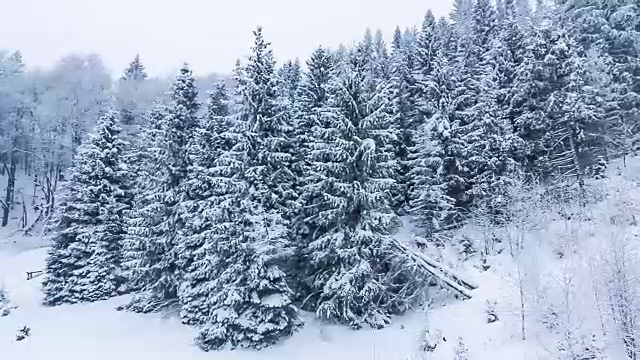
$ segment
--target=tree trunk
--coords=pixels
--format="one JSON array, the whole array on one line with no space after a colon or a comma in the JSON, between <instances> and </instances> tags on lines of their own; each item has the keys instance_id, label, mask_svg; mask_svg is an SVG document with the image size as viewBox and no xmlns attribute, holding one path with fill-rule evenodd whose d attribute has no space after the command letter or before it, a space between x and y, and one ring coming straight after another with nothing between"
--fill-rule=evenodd
<instances>
[{"instance_id":1,"label":"tree trunk","mask_svg":"<svg viewBox=\"0 0 640 360\"><path fill-rule=\"evenodd\" d=\"M33 185L33 192L31 204L33 206L35 206L36 202L37 186L38 188L39 182L38 173L36 170Z\"/></svg>"},{"instance_id":2,"label":"tree trunk","mask_svg":"<svg viewBox=\"0 0 640 360\"><path fill-rule=\"evenodd\" d=\"M12 203L15 186L15 181L16 165L15 156L11 156L9 169L8 170L7 185L5 197L5 207L3 212L2 225L0 226L4 227L7 226L9 218L9 213L12 206Z\"/></svg>"},{"instance_id":3,"label":"tree trunk","mask_svg":"<svg viewBox=\"0 0 640 360\"><path fill-rule=\"evenodd\" d=\"M577 179L580 189L584 188L584 172L583 168L580 163L579 156L579 150L574 137L573 131L569 128L569 138L572 155L572 159L575 167Z\"/></svg>"},{"instance_id":4,"label":"tree trunk","mask_svg":"<svg viewBox=\"0 0 640 360\"><path fill-rule=\"evenodd\" d=\"M23 230L24 229L28 226L28 213L26 208L25 197L24 199L24 194L22 191L20 192L22 204L22 214L20 226Z\"/></svg>"}]
</instances>

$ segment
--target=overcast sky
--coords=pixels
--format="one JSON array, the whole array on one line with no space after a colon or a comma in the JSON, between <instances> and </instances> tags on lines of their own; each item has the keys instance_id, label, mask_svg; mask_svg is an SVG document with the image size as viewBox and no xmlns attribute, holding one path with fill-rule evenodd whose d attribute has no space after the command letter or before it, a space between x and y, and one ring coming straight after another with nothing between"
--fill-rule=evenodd
<instances>
[{"instance_id":1,"label":"overcast sky","mask_svg":"<svg viewBox=\"0 0 640 360\"><path fill-rule=\"evenodd\" d=\"M188 61L196 73L202 74L211 72L230 73L236 58L246 55L252 43L252 30L259 24L264 26L267 39L273 43L277 60L299 57L303 59L318 45L335 46L342 42L349 43L360 38L366 27L381 28L389 38L397 23L403 27L420 23L427 9L431 8L436 16L445 15L449 12L452 0L0 0L0 49L21 50L29 66L48 67L63 55L70 53L99 53L109 69L119 73L137 52L152 75L163 75L172 72L184 61Z\"/></svg>"}]
</instances>

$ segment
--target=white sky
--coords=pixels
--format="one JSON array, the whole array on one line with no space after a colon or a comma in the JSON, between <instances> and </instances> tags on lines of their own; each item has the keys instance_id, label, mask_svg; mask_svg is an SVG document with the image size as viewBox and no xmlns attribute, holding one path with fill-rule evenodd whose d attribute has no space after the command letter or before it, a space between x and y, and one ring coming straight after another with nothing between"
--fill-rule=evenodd
<instances>
[{"instance_id":1,"label":"white sky","mask_svg":"<svg viewBox=\"0 0 640 360\"><path fill-rule=\"evenodd\" d=\"M188 61L196 73L203 74L213 72L230 73L236 59L247 54L252 43L252 30L259 24L264 26L266 39L272 42L277 60L299 57L304 60L317 45L333 46L358 40L363 34L366 27L380 28L389 39L396 25L403 27L419 24L430 7L436 16L445 15L450 11L452 0L0 0L0 49L21 50L28 66L48 67L65 54L74 53L99 53L110 70L120 73L137 52L150 73L154 75L164 75L173 72L184 61Z\"/></svg>"}]
</instances>

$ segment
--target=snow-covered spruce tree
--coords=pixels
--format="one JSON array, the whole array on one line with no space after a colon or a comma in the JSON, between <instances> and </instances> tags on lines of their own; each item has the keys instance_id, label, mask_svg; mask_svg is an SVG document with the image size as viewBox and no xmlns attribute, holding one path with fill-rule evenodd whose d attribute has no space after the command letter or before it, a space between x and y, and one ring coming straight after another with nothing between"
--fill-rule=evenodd
<instances>
[{"instance_id":1,"label":"snow-covered spruce tree","mask_svg":"<svg viewBox=\"0 0 640 360\"><path fill-rule=\"evenodd\" d=\"M458 38L455 54L451 59L446 54L446 48L436 55L437 61L426 85L435 113L423 131L423 144L417 144L422 154L414 157L419 165L413 171L421 184L413 196L414 206L424 227L430 232L447 227L458 221L476 202L481 201L503 185L514 165L515 149L520 142L512 133L511 126L499 105L504 101L501 91L501 74L497 65L503 63L496 60L495 47L502 44L496 40L498 33L495 9L489 0L478 0L471 9L463 11L469 4L460 1L460 10L456 16L471 22L470 26L461 20L454 25L457 34L468 33L467 38ZM450 210L444 211L447 203Z\"/></svg>"},{"instance_id":2,"label":"snow-covered spruce tree","mask_svg":"<svg viewBox=\"0 0 640 360\"><path fill-rule=\"evenodd\" d=\"M439 18L436 24L435 31L435 39L436 41L435 46L448 60L452 59L455 52L456 42L456 35L454 27L447 18L443 16Z\"/></svg>"},{"instance_id":3,"label":"snow-covered spruce tree","mask_svg":"<svg viewBox=\"0 0 640 360\"><path fill-rule=\"evenodd\" d=\"M141 84L146 80L148 76L138 54L137 54L125 70L119 81L117 96L118 106L123 125L130 125L140 121L141 113L140 104L137 103L140 97L139 93Z\"/></svg>"},{"instance_id":4,"label":"snow-covered spruce tree","mask_svg":"<svg viewBox=\"0 0 640 360\"><path fill-rule=\"evenodd\" d=\"M390 69L390 59L388 51L387 46L383 38L382 30L377 30L374 36L373 41L373 47L372 62L371 66L373 78L377 79L381 83L385 83L389 81L391 76Z\"/></svg>"},{"instance_id":5,"label":"snow-covered spruce tree","mask_svg":"<svg viewBox=\"0 0 640 360\"><path fill-rule=\"evenodd\" d=\"M524 59L517 71L511 99L511 113L517 133L525 142L524 164L528 170L545 178L571 176L581 183L591 168L600 163L606 143L603 137L604 129L601 101L594 88L588 85L584 58L580 55L581 49L568 35L565 30L550 22L544 22L536 31L535 35L530 37Z\"/></svg>"},{"instance_id":6,"label":"snow-covered spruce tree","mask_svg":"<svg viewBox=\"0 0 640 360\"><path fill-rule=\"evenodd\" d=\"M139 81L146 80L148 76L138 54L136 54L135 58L129 64L121 78L121 80L132 80Z\"/></svg>"},{"instance_id":7,"label":"snow-covered spruce tree","mask_svg":"<svg viewBox=\"0 0 640 360\"><path fill-rule=\"evenodd\" d=\"M44 304L53 305L102 300L117 295L124 280L121 273L121 248L126 229L123 214L131 205L130 180L128 171L122 160L123 143L118 137L120 130L112 113L108 113L100 119L94 134L81 147L75 157L67 190L67 195L62 205L58 226L46 262L46 277L43 283Z\"/></svg>"},{"instance_id":8,"label":"snow-covered spruce tree","mask_svg":"<svg viewBox=\"0 0 640 360\"><path fill-rule=\"evenodd\" d=\"M400 207L406 207L410 201L410 194L415 182L410 173L413 166L411 159L417 157L413 152L416 148L416 138L418 130L425 121L433 116L436 110L432 85L432 77L433 63L436 52L435 19L431 11L427 11L414 48L409 48L402 46L398 49L394 48L393 57L394 62L391 86L393 90L393 113L395 117L395 125L400 132L400 140L397 150L400 165L398 178L400 198L395 200L400 202Z\"/></svg>"},{"instance_id":9,"label":"snow-covered spruce tree","mask_svg":"<svg viewBox=\"0 0 640 360\"><path fill-rule=\"evenodd\" d=\"M311 229L312 240L306 251L311 276L305 305L324 320L348 324L359 329L364 323L379 329L389 323L391 314L402 312L410 306L411 290L405 291L408 280L396 264L402 256L394 257L391 241L399 222L389 205L389 191L393 185L393 177L396 166L391 145L396 136L391 126L391 118L385 108L389 105L388 93L384 92L367 92L369 77L364 46L360 44L350 55L350 62L337 79L331 92L330 110L323 115L321 124L314 133L317 143L311 154L314 170L313 182L306 186L308 192L324 195L307 204L317 213L305 219Z\"/></svg>"},{"instance_id":10,"label":"snow-covered spruce tree","mask_svg":"<svg viewBox=\"0 0 640 360\"><path fill-rule=\"evenodd\" d=\"M477 0L473 9L473 21L472 28L473 34L472 39L473 43L472 48L470 51L472 56L474 57L473 62L467 65L474 66L482 66L487 53L491 51L492 41L497 36L498 30L498 25L496 17L496 11L490 0Z\"/></svg>"},{"instance_id":11,"label":"snow-covered spruce tree","mask_svg":"<svg viewBox=\"0 0 640 360\"><path fill-rule=\"evenodd\" d=\"M392 51L390 60L391 76L389 83L389 90L391 94L391 112L393 116L393 127L397 129L399 135L395 147L395 155L398 159L399 163L397 181L398 179L398 194L395 194L392 205L399 210L403 209L408 203L408 194L411 188L409 173L411 166L408 160L410 149L414 140L415 134L413 127L413 121L417 116L417 111L415 91L414 70L415 59L413 48L404 40L400 29L396 28L392 44Z\"/></svg>"},{"instance_id":12,"label":"snow-covered spruce tree","mask_svg":"<svg viewBox=\"0 0 640 360\"><path fill-rule=\"evenodd\" d=\"M290 107L294 107L296 103L296 99L298 94L298 88L300 84L302 76L301 63L297 58L294 62L290 60L285 62L278 72L277 78L278 84L277 88L278 90L278 94L282 101L286 103Z\"/></svg>"},{"instance_id":13,"label":"snow-covered spruce tree","mask_svg":"<svg viewBox=\"0 0 640 360\"><path fill-rule=\"evenodd\" d=\"M545 104L555 85L547 75L548 71L545 68L544 60L548 52L548 43L545 39L549 31L542 27L534 31L536 32L525 38L526 49L521 64L515 69L514 82L508 94L509 106L507 113L512 120L512 124L515 132L524 142L525 148L521 164L527 172L539 175L549 173L547 162L548 158L540 140L548 127L548 120L545 114Z\"/></svg>"},{"instance_id":14,"label":"snow-covered spruce tree","mask_svg":"<svg viewBox=\"0 0 640 360\"><path fill-rule=\"evenodd\" d=\"M472 37L473 15L474 0L454 0L453 7L450 17L453 24L453 28L455 32L455 37L457 41L466 41Z\"/></svg>"},{"instance_id":15,"label":"snow-covered spruce tree","mask_svg":"<svg viewBox=\"0 0 640 360\"><path fill-rule=\"evenodd\" d=\"M139 135L132 144L130 151L126 157L126 162L133 175L133 186L134 200L132 209L126 212L127 232L123 246L123 266L124 274L127 280L127 292L142 290L146 286L147 276L147 264L155 262L160 255L161 249L156 249L157 253L153 257L147 245L160 234L157 225L161 222L164 216L164 208L159 200L161 194L158 190L162 186L167 173L166 167L162 157L163 135L163 120L167 113L167 108L161 104L157 104L146 116L146 120Z\"/></svg>"},{"instance_id":16,"label":"snow-covered spruce tree","mask_svg":"<svg viewBox=\"0 0 640 360\"><path fill-rule=\"evenodd\" d=\"M464 129L464 141L466 146L462 151L462 158L460 163L470 184L465 196L468 200L466 205L470 207L476 206L481 203L495 211L503 205L499 202L505 197L499 196L505 192L517 167L518 149L522 148L520 139L512 133L509 121L503 117L497 104L498 88L497 74L494 70L493 73L485 73L479 84L481 91L477 99L477 104L472 108L470 124Z\"/></svg>"},{"instance_id":17,"label":"snow-covered spruce tree","mask_svg":"<svg viewBox=\"0 0 640 360\"><path fill-rule=\"evenodd\" d=\"M327 107L329 96L330 82L335 74L334 67L334 62L331 56L327 50L321 47L314 51L307 61L307 69L300 83L297 96L298 110L297 115L294 121L295 127L295 144L297 156L297 168L303 178L308 175L309 169L308 153L310 152L315 142L313 133L313 129L317 126L323 110Z\"/></svg>"},{"instance_id":18,"label":"snow-covered spruce tree","mask_svg":"<svg viewBox=\"0 0 640 360\"><path fill-rule=\"evenodd\" d=\"M216 236L212 238L211 248L204 260L211 269L216 269L211 273L202 273L209 278L203 285L208 292L203 304L209 309L207 321L202 327L196 341L203 350L217 349L227 346L233 348L240 347L260 349L272 345L285 338L290 336L302 325L298 318L296 307L292 305L293 294L287 283L286 276L279 266L287 255L288 230L281 216L274 210L266 212L259 202L252 200L250 195L253 190L241 181L236 183L244 186L233 186L229 193L218 206L219 215L212 224ZM225 180L233 182L237 181L240 174L235 174Z\"/></svg>"},{"instance_id":19,"label":"snow-covered spruce tree","mask_svg":"<svg viewBox=\"0 0 640 360\"><path fill-rule=\"evenodd\" d=\"M563 20L568 23L571 37L575 39L584 50L588 58L590 54L597 54L600 64L606 64L607 85L603 87L589 81L587 84L601 89L599 95L603 98L609 142L607 146L608 156L624 156L636 151L638 144L638 125L640 97L640 88L638 78L640 63L638 63L638 30L636 25L639 21L640 5L631 1L600 1L590 0L584 1L568 0L562 6ZM594 65L593 61L587 66L587 72Z\"/></svg>"},{"instance_id":20,"label":"snow-covered spruce tree","mask_svg":"<svg viewBox=\"0 0 640 360\"><path fill-rule=\"evenodd\" d=\"M298 99L300 94L299 89L302 79L302 72L300 63L298 59L294 61L286 61L278 71L276 93L277 98L276 105L276 112L279 118L283 119L286 123L298 125L301 110ZM296 156L291 159L290 168L292 170L293 190L297 193L301 184L298 182L303 178L304 166L304 153L298 146L304 146L304 144L300 144L296 139L301 133L303 137L309 134L302 134L304 130L300 128L296 128L288 134L296 143L296 151L291 153Z\"/></svg>"},{"instance_id":21,"label":"snow-covered spruce tree","mask_svg":"<svg viewBox=\"0 0 640 360\"><path fill-rule=\"evenodd\" d=\"M550 120L549 128L543 137L545 148L550 155L549 162L554 174L565 177L575 177L580 186L584 185L584 180L591 168L600 164L605 146L605 141L603 135L603 117L600 100L585 81L585 60L578 54L577 45L560 30L551 40L550 54L554 60L545 62L555 81L555 91L550 95L546 108L547 115Z\"/></svg>"},{"instance_id":22,"label":"snow-covered spruce tree","mask_svg":"<svg viewBox=\"0 0 640 360\"><path fill-rule=\"evenodd\" d=\"M527 45L526 36L527 38L526 28L519 22L515 0L504 0L503 20L498 24L497 37L489 44L491 45L488 51L485 55L485 61L497 74L497 94L496 98L501 116L513 118L510 109L511 94L516 78L516 72L524 60Z\"/></svg>"},{"instance_id":23,"label":"snow-covered spruce tree","mask_svg":"<svg viewBox=\"0 0 640 360\"><path fill-rule=\"evenodd\" d=\"M264 40L261 27L254 32L255 40L251 55L240 73L237 92L240 99L240 120L246 127L247 136L249 141L246 174L246 178L255 189L255 198L261 202L267 211L275 209L281 212L285 219L289 220L296 210L295 201L297 197L294 190L295 176L290 166L294 160L293 135L291 120L282 113L278 112L277 79L275 72L275 63L270 44Z\"/></svg>"},{"instance_id":24,"label":"snow-covered spruce tree","mask_svg":"<svg viewBox=\"0 0 640 360\"><path fill-rule=\"evenodd\" d=\"M145 292L133 298L128 307L134 311L145 312L154 311L178 301L178 288L186 265L182 262L178 253L178 244L180 232L184 229L183 209L180 204L185 198L185 189L183 185L191 165L191 160L188 153L189 145L194 139L198 122L197 113L200 106L197 100L198 93L191 70L185 64L181 69L172 86L171 96L172 100L165 115L160 118L160 142L161 146L158 158L163 170L159 174L163 177L158 180L158 187L148 190L156 194L149 197L152 201L143 208L141 213L142 217L136 223L134 232L146 235L140 270Z\"/></svg>"},{"instance_id":25,"label":"snow-covered spruce tree","mask_svg":"<svg viewBox=\"0 0 640 360\"><path fill-rule=\"evenodd\" d=\"M239 133L233 132L234 120L229 116L228 95L224 83L217 83L209 94L206 106L206 112L195 135L194 143L190 144L189 153L192 159L192 165L184 185L187 199L181 204L184 210L185 228L181 231L178 252L186 272L178 293L182 306L181 317L186 324L206 324L210 311L207 300L211 293L217 290L210 287L211 274L217 274L218 269L214 267L210 257L217 255L213 250L220 241L224 241L227 229L231 226L228 211L222 208L229 205L229 200L237 191L239 185L237 177L242 165L238 156L233 157L226 153L233 150L238 142Z\"/></svg>"},{"instance_id":26,"label":"snow-covered spruce tree","mask_svg":"<svg viewBox=\"0 0 640 360\"><path fill-rule=\"evenodd\" d=\"M317 209L309 205L324 194L314 192L306 186L315 180L312 173L313 169L311 154L318 144L315 134L323 116L327 109L331 87L331 82L335 75L335 68L333 58L327 50L321 47L314 51L307 61L307 70L302 78L298 93L298 114L295 120L295 137L296 157L294 169L298 176L296 188L298 195L297 203L300 209L292 223L292 229L294 233L296 254L291 271L297 275L291 281L298 297L310 291L298 289L305 286L301 275L307 272L306 260L301 255L309 244L314 229L310 228L306 218L317 214Z\"/></svg>"},{"instance_id":27,"label":"snow-covered spruce tree","mask_svg":"<svg viewBox=\"0 0 640 360\"><path fill-rule=\"evenodd\" d=\"M292 183L291 172L285 167L292 158L289 152L291 141L288 137L290 126L276 112L276 97L274 63L271 51L262 36L262 28L254 31L255 39L252 55L245 66L237 70L240 107L239 122L232 132L242 134L233 148L222 155L212 169L221 171L221 193L213 195L218 198L209 202L213 207L202 212L212 214L208 220L212 231L204 246L205 260L214 273L200 275L202 285L209 296L196 306L208 309L207 318L196 341L205 350L216 349L226 346L260 348L271 345L293 333L301 324L297 316L297 309L292 303L293 294L281 266L290 260L291 250L289 221L281 214L295 199L291 193Z\"/></svg>"},{"instance_id":28,"label":"snow-covered spruce tree","mask_svg":"<svg viewBox=\"0 0 640 360\"><path fill-rule=\"evenodd\" d=\"M461 166L465 171L465 175L468 185L465 195L466 201L457 204L467 210L470 206L489 201L491 209L496 207L500 204L494 204L505 190L511 174L514 170L520 142L511 129L511 124L505 116L500 106L502 98L502 73L496 65L495 51L503 45L496 38L499 32L495 10L489 0L478 0L474 8L473 41L467 63L463 64L466 71L461 71L464 87L463 96L458 96L458 104L464 107L460 121L464 145L462 152Z\"/></svg>"},{"instance_id":29,"label":"snow-covered spruce tree","mask_svg":"<svg viewBox=\"0 0 640 360\"><path fill-rule=\"evenodd\" d=\"M413 183L410 195L410 211L418 220L418 226L425 230L429 235L447 228L456 220L455 197L459 193L464 182L461 176L463 170L459 167L462 148L461 139L456 135L459 131L457 125L454 121L455 109L451 98L457 82L454 71L441 51L435 55L430 92L437 105L437 113L418 129L413 152L411 175Z\"/></svg>"},{"instance_id":30,"label":"snow-covered spruce tree","mask_svg":"<svg viewBox=\"0 0 640 360\"><path fill-rule=\"evenodd\" d=\"M476 202L482 200L504 183L513 164L513 147L520 142L511 135L510 124L505 119L498 103L502 99L500 90L500 73L496 65L502 63L494 60L497 32L496 11L489 1L481 0L472 5L464 1L459 1L453 17L456 22L453 26L457 34L467 34L465 39L459 37L454 57L446 56L446 47L434 57L432 75L427 83L436 112L421 132L422 137L417 147L416 165L413 170L418 186L412 197L414 211L428 232L438 231L451 225Z\"/></svg>"},{"instance_id":31,"label":"snow-covered spruce tree","mask_svg":"<svg viewBox=\"0 0 640 360\"><path fill-rule=\"evenodd\" d=\"M414 212L420 220L420 224L429 234L454 224L477 201L488 195L503 180L502 176L506 170L503 150L506 122L501 121L496 102L497 90L495 72L487 61L491 40L496 35L495 10L489 0L479 0L474 5L470 14L462 12L456 16L470 16L472 21L468 38L458 38L456 54L452 61L448 61L442 52L428 53L425 63L430 69L423 71L422 93L426 94L423 115L429 120L421 132L422 137L414 149L421 154L411 156L417 162L412 170L415 187L412 197ZM432 38L435 27L434 19L428 19L425 34L425 38ZM458 33L466 32L467 23L455 23ZM428 50L434 49L433 44L424 48Z\"/></svg>"}]
</instances>

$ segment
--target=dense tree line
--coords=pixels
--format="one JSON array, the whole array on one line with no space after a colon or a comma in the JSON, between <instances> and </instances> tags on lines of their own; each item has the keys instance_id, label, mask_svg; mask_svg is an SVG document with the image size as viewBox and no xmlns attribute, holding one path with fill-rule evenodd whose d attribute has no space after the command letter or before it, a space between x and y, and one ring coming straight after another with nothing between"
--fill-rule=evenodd
<instances>
[{"instance_id":1,"label":"dense tree line","mask_svg":"<svg viewBox=\"0 0 640 360\"><path fill-rule=\"evenodd\" d=\"M392 244L402 215L411 214L428 237L461 224L470 210L481 204L499 212L504 193L517 174L525 173L546 183L569 180L581 188L587 178L601 176L608 160L635 152L638 132L638 6L635 1L566 0L553 5L540 1L534 10L524 1L456 0L450 19L436 19L430 11L419 28L396 29L389 48L380 32L367 31L362 41L351 48L316 49L303 67L297 59L277 68L271 48L258 27L250 56L236 64L234 90L218 83L203 102L193 75L186 64L173 82L169 98L151 107L125 97L117 113L105 112L92 135L74 152L69 189L65 193L47 266L44 290L47 304L100 300L124 292L136 293L128 308L142 313L177 306L184 322L201 328L197 341L205 351L225 346L262 348L294 333L301 325L297 309L310 310L323 320L353 326L385 327L393 316L418 305L427 283ZM136 57L122 79L133 89L147 80L140 60ZM115 116L125 125L138 121L139 135L123 140ZM69 131L70 144L77 144L74 129L84 123L72 122ZM29 124L14 110L16 127ZM5 142L28 141L10 135ZM19 64L15 56L6 58L6 63Z\"/></svg>"}]
</instances>

